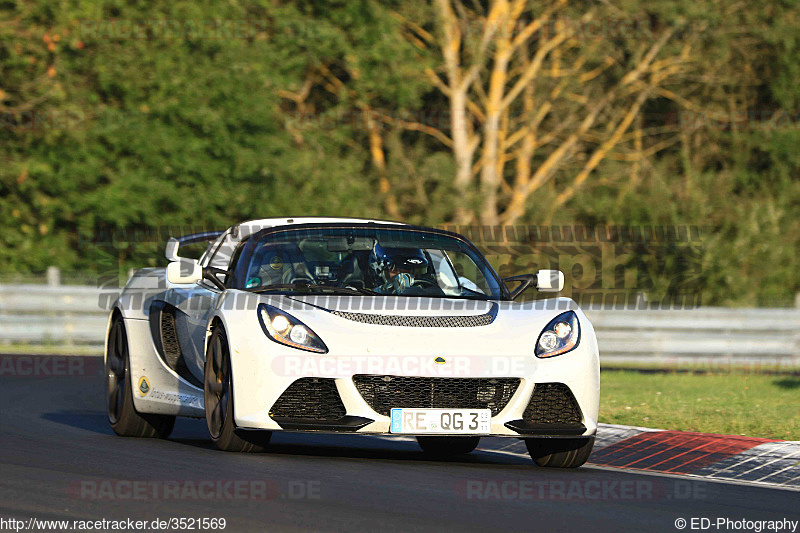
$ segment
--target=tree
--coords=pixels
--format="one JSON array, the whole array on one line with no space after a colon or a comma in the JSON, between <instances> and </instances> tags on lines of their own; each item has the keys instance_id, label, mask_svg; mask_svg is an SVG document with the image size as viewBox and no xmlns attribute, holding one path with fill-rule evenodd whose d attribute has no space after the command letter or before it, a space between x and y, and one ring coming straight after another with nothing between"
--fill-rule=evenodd
<instances>
[{"instance_id":1,"label":"tree","mask_svg":"<svg viewBox=\"0 0 800 533\"><path fill-rule=\"evenodd\" d=\"M568 201L605 159L620 150L635 151L632 161L669 145L662 131L629 133L649 98L676 74L686 69L692 36L684 34L679 44L668 47L678 30L674 25L649 21L595 6L581 12L558 0L541 10L526 0L492 0L485 10L478 1L469 6L459 0L436 0L434 29L428 32L419 22L406 21L416 37L430 49L441 53L441 67L426 69L426 76L449 100L450 119L448 140L456 165L454 183L460 196L456 222L478 221L483 224L515 224L531 205L531 195L557 176L563 180L549 206L547 221L555 210Z\"/></svg>"}]
</instances>

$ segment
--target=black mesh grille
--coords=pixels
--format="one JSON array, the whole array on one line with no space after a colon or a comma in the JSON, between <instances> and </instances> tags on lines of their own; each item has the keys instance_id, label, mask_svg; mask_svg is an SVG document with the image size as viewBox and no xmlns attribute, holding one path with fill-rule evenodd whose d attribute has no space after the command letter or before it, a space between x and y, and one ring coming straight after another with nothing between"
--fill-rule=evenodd
<instances>
[{"instance_id":1,"label":"black mesh grille","mask_svg":"<svg viewBox=\"0 0 800 533\"><path fill-rule=\"evenodd\" d=\"M389 417L391 408L451 408L490 409L493 416L497 415L507 404L519 386L521 380L517 378L455 378L407 377L372 375L356 375L353 379L360 394L373 410Z\"/></svg>"},{"instance_id":2,"label":"black mesh grille","mask_svg":"<svg viewBox=\"0 0 800 533\"><path fill-rule=\"evenodd\" d=\"M554 423L565 424L580 424L582 417L578 403L568 386L561 383L544 383L535 385L532 397L523 415L523 419L528 422L540 424L550 424Z\"/></svg>"},{"instance_id":3,"label":"black mesh grille","mask_svg":"<svg viewBox=\"0 0 800 533\"><path fill-rule=\"evenodd\" d=\"M346 412L333 379L309 378L303 378L292 383L273 405L269 412L269 416L274 419L300 419L326 421L332 421L337 420L345 416Z\"/></svg>"},{"instance_id":4,"label":"black mesh grille","mask_svg":"<svg viewBox=\"0 0 800 533\"><path fill-rule=\"evenodd\" d=\"M161 315L161 337L164 356L169 366L174 370L178 365L182 355L177 333L174 313L162 310Z\"/></svg>"},{"instance_id":5,"label":"black mesh grille","mask_svg":"<svg viewBox=\"0 0 800 533\"><path fill-rule=\"evenodd\" d=\"M354 321L371 324L389 326L420 327L475 327L484 326L492 323L494 319L494 314L488 314L469 316L421 316L387 315L360 313L337 311L329 311L334 315Z\"/></svg>"}]
</instances>

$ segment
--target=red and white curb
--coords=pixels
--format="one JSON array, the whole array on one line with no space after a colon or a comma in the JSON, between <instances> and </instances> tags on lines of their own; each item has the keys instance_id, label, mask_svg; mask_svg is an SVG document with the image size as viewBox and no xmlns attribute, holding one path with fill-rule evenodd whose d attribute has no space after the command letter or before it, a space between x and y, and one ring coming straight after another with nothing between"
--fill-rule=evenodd
<instances>
[{"instance_id":1,"label":"red and white curb","mask_svg":"<svg viewBox=\"0 0 800 533\"><path fill-rule=\"evenodd\" d=\"M599 424L594 450L588 463L600 467L636 470L683 476L700 477L707 479L759 484L777 488L800 490L800 442L738 436L676 431L607 424ZM528 456L523 441L497 438L482 441L480 450L522 456Z\"/></svg>"}]
</instances>

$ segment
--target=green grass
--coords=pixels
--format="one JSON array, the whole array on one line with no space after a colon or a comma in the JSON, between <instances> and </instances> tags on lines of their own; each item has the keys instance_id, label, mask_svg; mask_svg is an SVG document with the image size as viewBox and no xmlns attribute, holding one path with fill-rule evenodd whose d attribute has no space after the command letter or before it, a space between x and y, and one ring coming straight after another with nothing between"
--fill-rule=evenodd
<instances>
[{"instance_id":1,"label":"green grass","mask_svg":"<svg viewBox=\"0 0 800 533\"><path fill-rule=\"evenodd\" d=\"M796 375L735 374L647 373L632 371L604 371L601 375L600 422L676 430L741 435L788 440L800 440L800 378Z\"/></svg>"},{"instance_id":2,"label":"green grass","mask_svg":"<svg viewBox=\"0 0 800 533\"><path fill-rule=\"evenodd\" d=\"M69 345L53 344L3 343L0 343L0 354L40 355L69 355L92 356L102 356L104 351L102 346Z\"/></svg>"}]
</instances>

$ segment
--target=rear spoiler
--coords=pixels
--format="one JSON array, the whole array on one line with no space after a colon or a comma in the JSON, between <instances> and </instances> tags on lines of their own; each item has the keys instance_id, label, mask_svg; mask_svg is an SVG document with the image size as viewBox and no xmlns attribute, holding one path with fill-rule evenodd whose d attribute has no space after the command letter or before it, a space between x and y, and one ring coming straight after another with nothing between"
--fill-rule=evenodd
<instances>
[{"instance_id":1,"label":"rear spoiler","mask_svg":"<svg viewBox=\"0 0 800 533\"><path fill-rule=\"evenodd\" d=\"M170 238L166 244L165 253L166 258L170 261L177 261L181 258L178 256L179 246L186 244L191 244L199 242L208 242L213 240L222 235L223 231L211 231L183 236L176 238Z\"/></svg>"}]
</instances>

